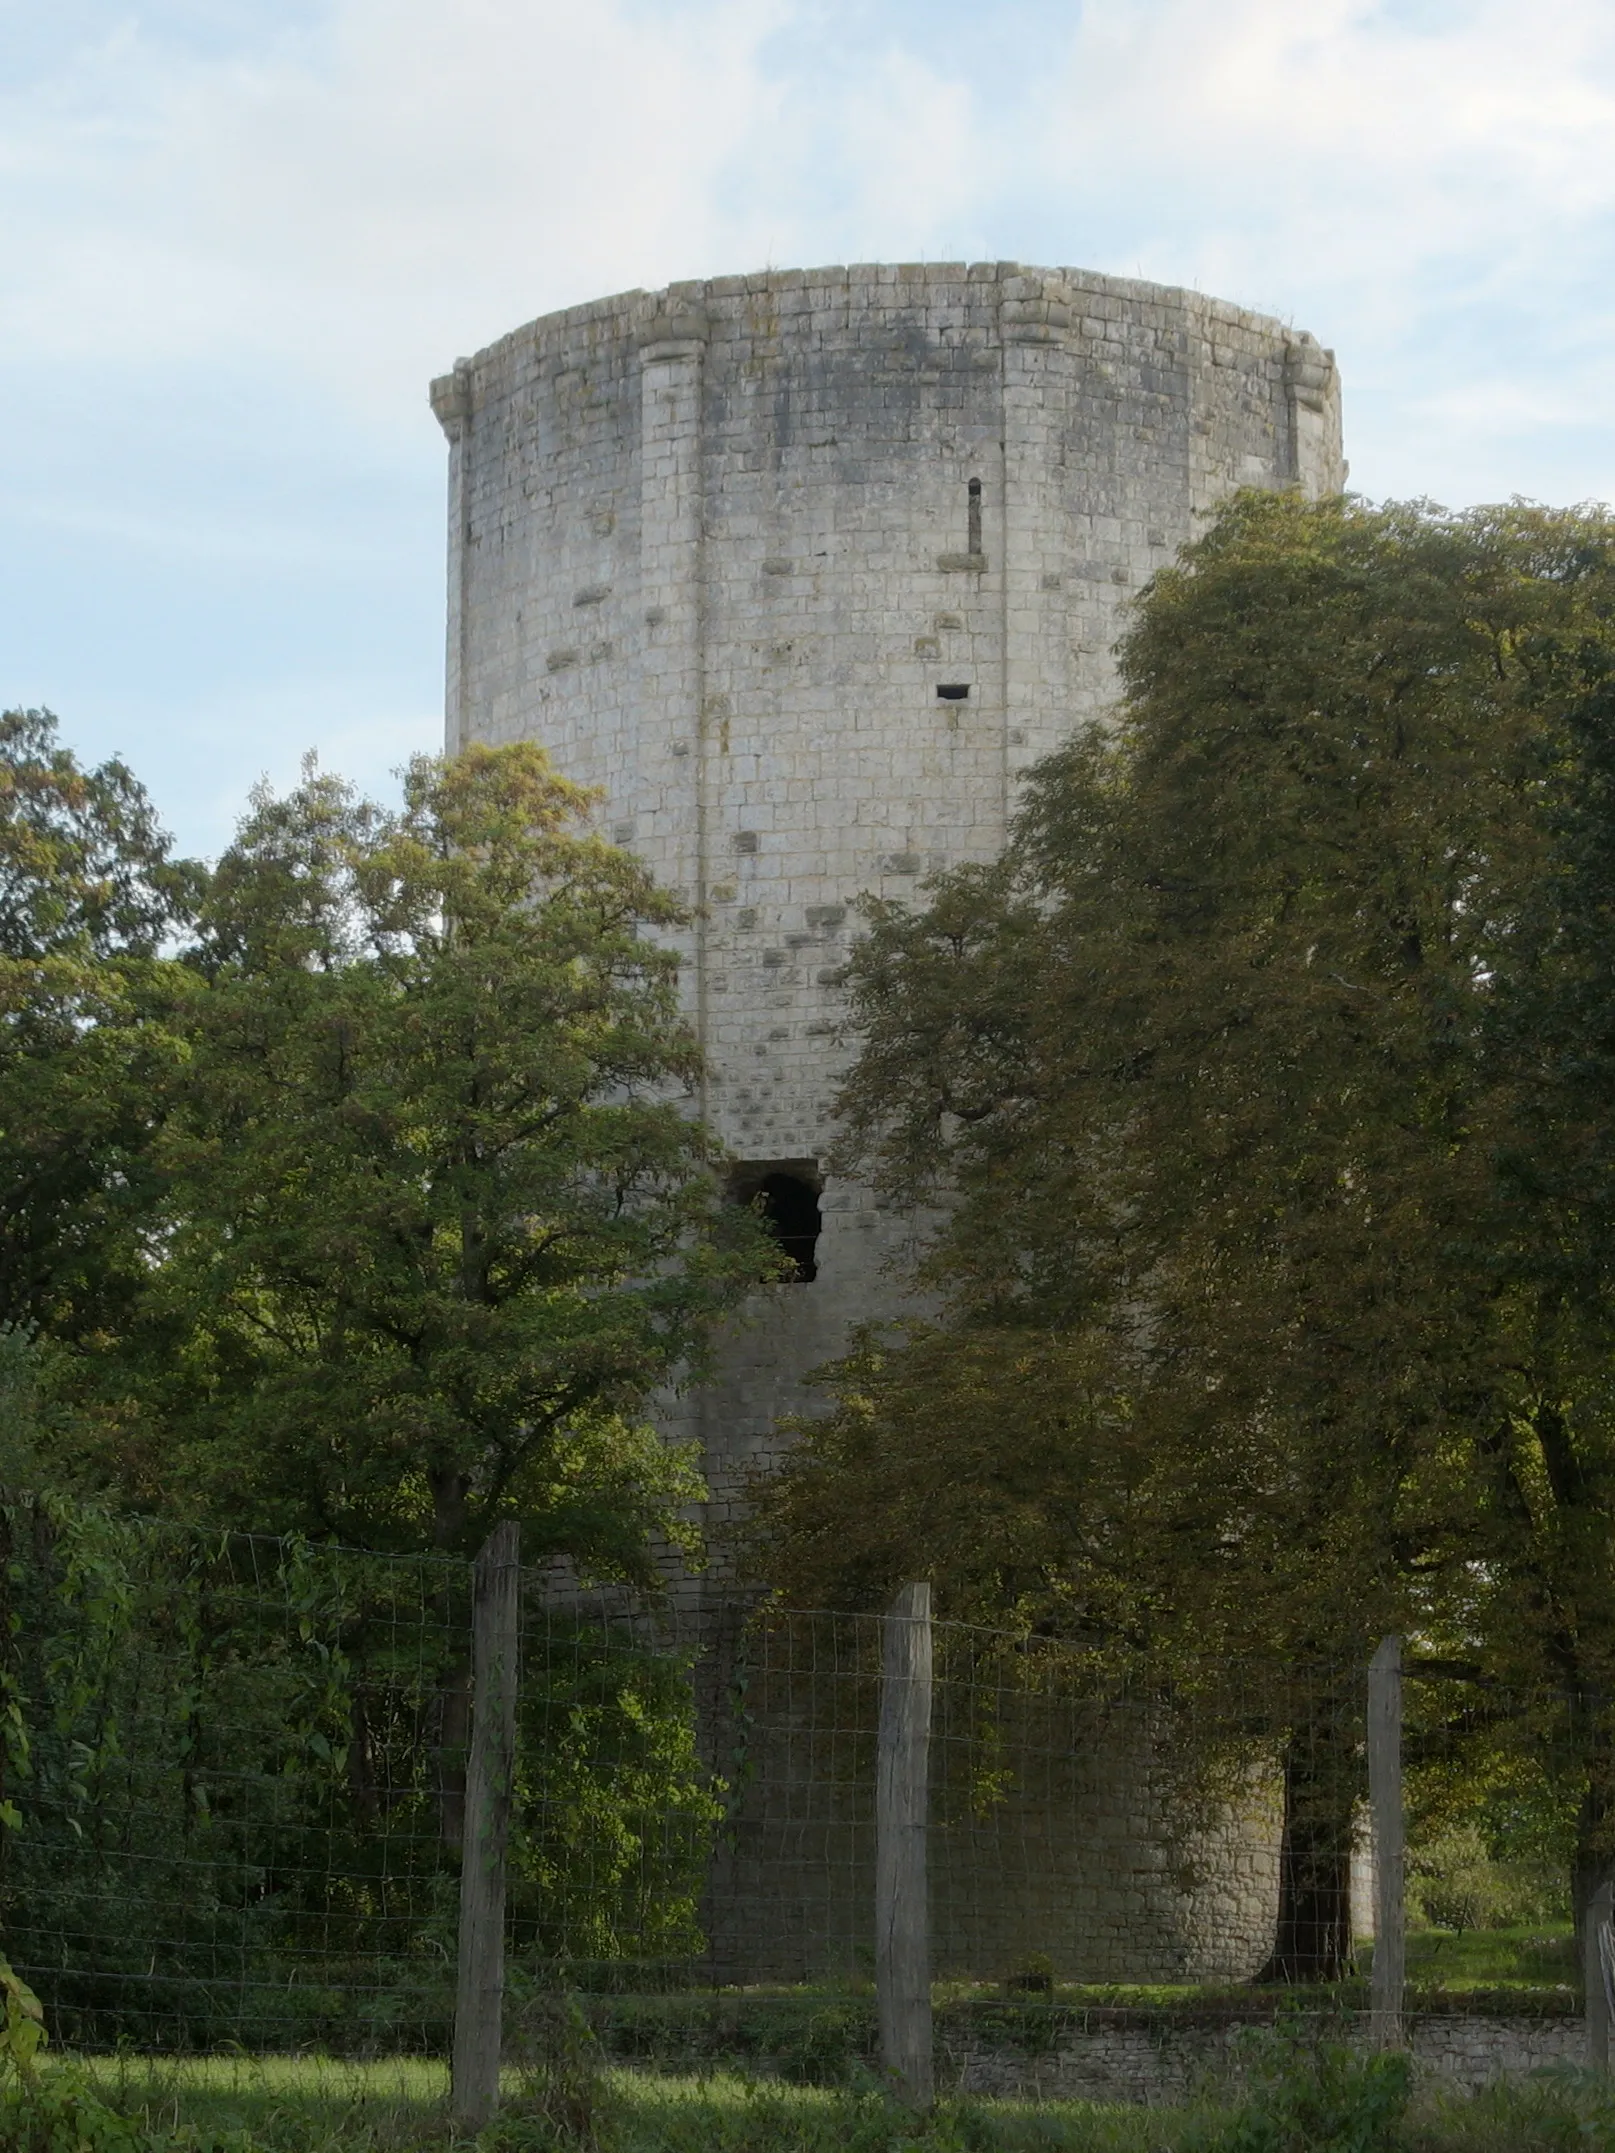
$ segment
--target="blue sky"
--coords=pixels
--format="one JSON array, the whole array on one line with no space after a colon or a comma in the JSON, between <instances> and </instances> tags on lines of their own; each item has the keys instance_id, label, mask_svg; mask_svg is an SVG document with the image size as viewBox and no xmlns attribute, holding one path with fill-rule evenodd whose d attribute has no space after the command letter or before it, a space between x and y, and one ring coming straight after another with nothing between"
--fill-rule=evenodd
<instances>
[{"instance_id":1,"label":"blue sky","mask_svg":"<svg viewBox=\"0 0 1615 2153\"><path fill-rule=\"evenodd\" d=\"M1199 286L1309 327L1340 355L1353 483L1373 496L1615 498L1615 8L1599 0L693 0L0 0L0 703L48 703L82 754L127 756L188 850L216 851L259 774L284 783L307 748L376 789L409 751L437 745L441 694L443 444L424 402L429 375L538 312L634 285L761 266L932 257L1068 263Z\"/></svg>"}]
</instances>

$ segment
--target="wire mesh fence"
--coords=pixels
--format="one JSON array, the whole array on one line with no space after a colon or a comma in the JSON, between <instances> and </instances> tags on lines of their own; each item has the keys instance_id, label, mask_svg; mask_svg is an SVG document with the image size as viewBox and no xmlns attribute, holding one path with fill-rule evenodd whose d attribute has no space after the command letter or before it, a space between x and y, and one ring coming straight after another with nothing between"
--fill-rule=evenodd
<instances>
[{"instance_id":1,"label":"wire mesh fence","mask_svg":"<svg viewBox=\"0 0 1615 2153\"><path fill-rule=\"evenodd\" d=\"M389 1558L240 1535L216 1536L109 1519L93 1511L15 1499L0 1506L5 1719L0 1818L0 1935L15 1968L44 1999L57 2038L71 2045L446 2050L453 2013L457 1899L471 1712L470 1565L426 1557ZM717 1802L695 1746L688 1649L630 1610L547 1607L535 1582L525 1596L519 1794L509 1905L515 1963L689 1961L697 1954L701 1861Z\"/></svg>"},{"instance_id":2,"label":"wire mesh fence","mask_svg":"<svg viewBox=\"0 0 1615 2153\"><path fill-rule=\"evenodd\" d=\"M456 1751L463 1746L464 1578L458 1565L356 1559L278 1542L121 1524L90 1512L16 1501L5 1506L7 1621L6 1827L0 1865L4 1934L14 1964L47 2001L57 2037L73 2045L272 2046L336 2037L352 2026L408 2044L440 2035L443 1970L452 1953L454 1873L447 1837Z\"/></svg>"},{"instance_id":3,"label":"wire mesh fence","mask_svg":"<svg viewBox=\"0 0 1615 2153\"><path fill-rule=\"evenodd\" d=\"M1 1500L0 1942L66 2046L447 2053L453 2026L457 1913L472 1714L472 1566L122 1521L70 1504ZM683 1613L622 1594L567 1594L533 1570L521 1576L518 1715L505 1927L512 2005L563 1986L583 1994L622 2052L678 2060L746 2045L745 2011L769 2003L805 2056L838 2012L868 2048L873 1981L883 1617L746 1610L730 1601ZM1352 1987L1373 1921L1365 1664L1162 1663L1051 1639L936 1623L925 1793L928 1963L944 2006L1051 2041L1075 2011L1155 2008L1172 1985L1209 1992L1262 1981ZM1564 1910L1572 1860L1599 1853L1614 1713L1595 1696L1489 1688L1466 1669L1412 1659L1405 1688L1406 1797L1429 1845L1500 1832L1537 1864L1544 1922Z\"/></svg>"},{"instance_id":4,"label":"wire mesh fence","mask_svg":"<svg viewBox=\"0 0 1615 2153\"><path fill-rule=\"evenodd\" d=\"M1349 1952L1350 1882L1361 1771L1362 1669L1310 1670L1306 1682L1276 1683L1273 1669L1220 1666L1215 1687L1193 1666L1162 1672L1037 1639L938 1622L931 1735L930 1894L932 1957L937 1978L967 1980L1046 1971L1093 1984L1248 1978L1272 1952L1284 1823L1284 1781L1276 1741L1292 1706L1315 1753L1307 1845L1294 1829L1291 1865L1316 1869L1296 1911L1303 1924L1335 1923ZM706 1943L718 1979L791 1980L871 1971L875 1760L881 1617L781 1614L742 1626L730 1646L728 1723L712 1747L723 1769L727 1811L714 1865Z\"/></svg>"}]
</instances>

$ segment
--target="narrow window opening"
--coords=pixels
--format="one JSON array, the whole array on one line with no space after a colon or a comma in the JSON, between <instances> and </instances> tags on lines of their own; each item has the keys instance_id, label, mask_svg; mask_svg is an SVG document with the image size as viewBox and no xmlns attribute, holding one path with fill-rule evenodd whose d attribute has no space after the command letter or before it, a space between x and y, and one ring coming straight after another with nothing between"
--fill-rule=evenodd
<instances>
[{"instance_id":1,"label":"narrow window opening","mask_svg":"<svg viewBox=\"0 0 1615 2153\"><path fill-rule=\"evenodd\" d=\"M982 483L979 477L972 477L968 482L967 550L972 554L980 554L982 550L982 512L981 507Z\"/></svg>"},{"instance_id":2,"label":"narrow window opening","mask_svg":"<svg viewBox=\"0 0 1615 2153\"><path fill-rule=\"evenodd\" d=\"M938 699L957 702L968 699L970 692L970 685L961 683L945 683L937 685L936 694Z\"/></svg>"},{"instance_id":3,"label":"narrow window opening","mask_svg":"<svg viewBox=\"0 0 1615 2153\"><path fill-rule=\"evenodd\" d=\"M819 1193L822 1182L815 1160L745 1162L732 1171L730 1186L731 1199L756 1210L795 1268L783 1276L779 1283L812 1283L817 1274L817 1245L822 1223Z\"/></svg>"}]
</instances>

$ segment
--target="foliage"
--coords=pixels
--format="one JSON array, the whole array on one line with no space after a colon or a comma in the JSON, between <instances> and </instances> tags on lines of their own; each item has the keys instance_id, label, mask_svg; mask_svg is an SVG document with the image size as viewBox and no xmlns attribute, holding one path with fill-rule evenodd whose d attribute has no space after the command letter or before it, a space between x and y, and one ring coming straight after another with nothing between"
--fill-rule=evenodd
<instances>
[{"instance_id":1,"label":"foliage","mask_svg":"<svg viewBox=\"0 0 1615 2153\"><path fill-rule=\"evenodd\" d=\"M4 2020L0 2035L0 2083L12 2076L25 2087L35 2083L38 2075L37 2055L45 2040L43 2011L37 1997L0 1954L0 1990L4 2003Z\"/></svg>"},{"instance_id":2,"label":"foliage","mask_svg":"<svg viewBox=\"0 0 1615 2153\"><path fill-rule=\"evenodd\" d=\"M520 1758L510 1900L514 1946L534 1970L528 1985L558 1964L585 1978L592 1968L609 1967L614 1981L632 1980L635 1967L689 1961L701 1950L696 1903L721 1806L696 1748L691 1657L628 1624L604 1624L553 1614L527 1626L519 1724Z\"/></svg>"},{"instance_id":3,"label":"foliage","mask_svg":"<svg viewBox=\"0 0 1615 2153\"><path fill-rule=\"evenodd\" d=\"M129 2116L101 2098L82 2072L53 2065L41 2071L29 2086L0 2090L0 2146L8 2153L255 2153L250 2137L239 2131L213 2131L187 2123L173 2124Z\"/></svg>"},{"instance_id":4,"label":"foliage","mask_svg":"<svg viewBox=\"0 0 1615 2153\"><path fill-rule=\"evenodd\" d=\"M73 1337L120 1317L141 1282L142 1224L152 1193L151 1142L159 1116L160 1077L174 1054L169 1018L184 981L161 950L192 916L199 873L191 863L174 862L142 787L116 759L88 771L56 739L56 720L45 710L0 713L0 1322L15 1326L42 1323Z\"/></svg>"},{"instance_id":5,"label":"foliage","mask_svg":"<svg viewBox=\"0 0 1615 2153\"><path fill-rule=\"evenodd\" d=\"M458 1852L445 1803L458 1759L442 1733L445 1679L462 1661L469 1616L470 1571L457 1560L375 1557L113 1518L83 1503L11 1499L2 1505L8 1826L0 1835L0 1906L11 1955L70 2042L107 2043L125 2036L181 2049L208 2044L441 2047L450 2019ZM526 1631L511 1915L517 1968L570 1947L616 1959L695 1948L695 1895L713 1806L695 1757L688 1669L681 1659L622 1625L555 1617Z\"/></svg>"},{"instance_id":6,"label":"foliage","mask_svg":"<svg viewBox=\"0 0 1615 2153\"><path fill-rule=\"evenodd\" d=\"M503 2113L498 2137L525 2140L536 2125L541 2135L565 2147L605 2150L615 2143L618 2117L609 2089L601 2047L576 1996L566 1986L562 1969L559 1977L536 1987L519 2005L511 2044L516 2055L520 2082L519 2105Z\"/></svg>"},{"instance_id":7,"label":"foliage","mask_svg":"<svg viewBox=\"0 0 1615 2153\"><path fill-rule=\"evenodd\" d=\"M1251 2032L1243 2042L1237 2065L1243 2096L1230 2112L1185 2135L1184 2153L1395 2153L1411 2088L1411 2059L1402 2052L1361 2052L1338 2040L1317 2039L1294 2032Z\"/></svg>"},{"instance_id":8,"label":"foliage","mask_svg":"<svg viewBox=\"0 0 1615 2153\"><path fill-rule=\"evenodd\" d=\"M1459 1932L1479 1928L1500 1929L1557 1918L1565 1901L1561 1877L1532 1864L1498 1859L1478 1824L1458 1826L1410 1850L1408 1896L1411 1917L1428 1925Z\"/></svg>"},{"instance_id":9,"label":"foliage","mask_svg":"<svg viewBox=\"0 0 1615 2153\"><path fill-rule=\"evenodd\" d=\"M244 2134L201 2132L190 2126L154 2131L110 2105L82 2073L38 2060L45 2041L42 2008L36 1996L0 1955L0 1992L4 1995L5 2019L0 2038L0 2145L9 2153L160 2153L252 2153Z\"/></svg>"},{"instance_id":10,"label":"foliage","mask_svg":"<svg viewBox=\"0 0 1615 2153\"><path fill-rule=\"evenodd\" d=\"M943 1305L938 1322L861 1342L765 1507L758 1565L791 1596L870 1603L904 1575L932 1575L948 1610L1018 1609L1026 1621L1158 1655L1217 1653L1359 1665L1384 1631L1409 1631L1467 1694L1448 1716L1445 1757L1497 1739L1509 1692L1541 1701L1514 1729L1577 1824L1578 1899L1615 1850L1615 1531L1610 1129L1615 1117L1608 978L1615 897L1612 526L1598 514L1386 508L1245 495L1143 597L1120 655L1126 698L1115 730L1085 732L1037 769L1005 860L939 877L923 910L877 901L848 975L862 1051L844 1090L845 1152L899 1205L937 1207L922 1279ZM1274 1725L1286 1748L1287 1845L1318 1865L1347 1842L1357 1769L1324 1728ZM1344 1940L1344 1870L1334 1861L1335 1929Z\"/></svg>"},{"instance_id":11,"label":"foliage","mask_svg":"<svg viewBox=\"0 0 1615 2153\"><path fill-rule=\"evenodd\" d=\"M161 1137L162 1200L148 1222L156 1260L139 1330L106 1359L102 1403L112 1429L103 1459L131 1502L270 1531L304 1531L376 1548L472 1551L500 1516L521 1518L529 1560L564 1553L599 1575L647 1577L650 1536L680 1537L695 1478L644 1422L649 1394L698 1370L711 1325L776 1261L756 1220L720 1196L712 1140L687 1108L700 1057L676 1009L674 955L658 940L683 917L634 860L586 833L589 797L553 775L537 747L519 746L410 766L402 811L388 815L315 771L284 801L262 792L205 893L186 1017L184 1066Z\"/></svg>"},{"instance_id":12,"label":"foliage","mask_svg":"<svg viewBox=\"0 0 1615 2153\"><path fill-rule=\"evenodd\" d=\"M0 1487L49 1486L59 1470L62 1432L71 1419L54 1395L56 1375L65 1357L52 1341L25 1324L0 1323Z\"/></svg>"}]
</instances>

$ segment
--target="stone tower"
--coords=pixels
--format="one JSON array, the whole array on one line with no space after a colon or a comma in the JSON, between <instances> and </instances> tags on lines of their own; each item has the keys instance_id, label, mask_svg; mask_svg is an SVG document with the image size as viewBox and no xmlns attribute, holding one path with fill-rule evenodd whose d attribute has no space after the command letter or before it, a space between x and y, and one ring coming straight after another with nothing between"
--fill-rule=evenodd
<instances>
[{"instance_id":1,"label":"stone tower","mask_svg":"<svg viewBox=\"0 0 1615 2153\"><path fill-rule=\"evenodd\" d=\"M1275 321L1181 289L1005 263L862 266L729 277L601 299L522 327L432 384L432 405L450 440L448 744L538 739L568 776L604 790L603 828L701 909L682 947L686 999L711 1071L703 1111L738 1161L736 1194L761 1193L801 1268L728 1351L722 1380L669 1411L670 1425L701 1437L714 1497L707 1530L718 1548L740 1474L766 1456L777 1416L802 1406L801 1375L836 1354L848 1326L894 1305L885 1265L903 1230L860 1188L824 1175L838 1068L836 978L860 892L910 896L932 870L997 854L1026 768L1109 702L1120 608L1235 489L1250 484L1328 494L1342 485L1338 384L1331 353Z\"/></svg>"}]
</instances>

